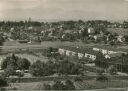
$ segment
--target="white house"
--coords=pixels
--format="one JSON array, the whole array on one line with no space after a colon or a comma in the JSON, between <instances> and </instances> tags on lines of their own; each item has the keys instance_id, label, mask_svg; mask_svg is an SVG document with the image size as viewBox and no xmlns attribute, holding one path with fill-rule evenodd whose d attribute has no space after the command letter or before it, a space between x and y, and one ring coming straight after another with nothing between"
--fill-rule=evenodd
<instances>
[{"instance_id":1,"label":"white house","mask_svg":"<svg viewBox=\"0 0 128 91\"><path fill-rule=\"evenodd\" d=\"M100 50L102 51L102 54L107 54L108 52L108 51L104 49Z\"/></svg>"},{"instance_id":2,"label":"white house","mask_svg":"<svg viewBox=\"0 0 128 91\"><path fill-rule=\"evenodd\" d=\"M88 33L90 34L95 33L94 28L90 28L92 27L88 28Z\"/></svg>"},{"instance_id":3,"label":"white house","mask_svg":"<svg viewBox=\"0 0 128 91\"><path fill-rule=\"evenodd\" d=\"M66 56L70 56L71 52L72 51L66 50Z\"/></svg>"},{"instance_id":4,"label":"white house","mask_svg":"<svg viewBox=\"0 0 128 91\"><path fill-rule=\"evenodd\" d=\"M117 53L113 54L109 54L105 55L105 58L111 59L110 58L118 57L122 56L122 53Z\"/></svg>"},{"instance_id":5,"label":"white house","mask_svg":"<svg viewBox=\"0 0 128 91\"><path fill-rule=\"evenodd\" d=\"M112 51L105 49L97 48L93 48L94 51L98 51L103 53L101 54L111 54L118 53L116 51Z\"/></svg>"},{"instance_id":6,"label":"white house","mask_svg":"<svg viewBox=\"0 0 128 91\"><path fill-rule=\"evenodd\" d=\"M61 55L64 54L65 54L65 49L58 48L60 49L58 50Z\"/></svg>"},{"instance_id":7,"label":"white house","mask_svg":"<svg viewBox=\"0 0 128 91\"><path fill-rule=\"evenodd\" d=\"M125 41L124 37L120 35L117 37L117 40L122 43L123 42Z\"/></svg>"},{"instance_id":8,"label":"white house","mask_svg":"<svg viewBox=\"0 0 128 91\"><path fill-rule=\"evenodd\" d=\"M93 48L94 51L100 51L100 49L98 48Z\"/></svg>"},{"instance_id":9,"label":"white house","mask_svg":"<svg viewBox=\"0 0 128 91\"><path fill-rule=\"evenodd\" d=\"M91 54L85 53L85 57L84 55L85 58L89 58L93 60L97 59L96 58L96 56Z\"/></svg>"},{"instance_id":10,"label":"white house","mask_svg":"<svg viewBox=\"0 0 128 91\"><path fill-rule=\"evenodd\" d=\"M78 58L80 59L84 57L84 54L82 53L78 53Z\"/></svg>"},{"instance_id":11,"label":"white house","mask_svg":"<svg viewBox=\"0 0 128 91\"><path fill-rule=\"evenodd\" d=\"M108 54L114 54L118 52L112 51L108 51Z\"/></svg>"},{"instance_id":12,"label":"white house","mask_svg":"<svg viewBox=\"0 0 128 91\"><path fill-rule=\"evenodd\" d=\"M94 59L95 61L96 57L95 55L91 55L90 57L93 61Z\"/></svg>"}]
</instances>

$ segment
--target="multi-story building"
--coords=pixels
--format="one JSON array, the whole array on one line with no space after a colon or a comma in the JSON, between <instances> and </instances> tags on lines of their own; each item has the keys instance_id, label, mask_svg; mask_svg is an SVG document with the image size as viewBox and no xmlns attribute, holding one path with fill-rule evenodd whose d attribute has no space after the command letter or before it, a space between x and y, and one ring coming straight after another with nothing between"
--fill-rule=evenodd
<instances>
[{"instance_id":1,"label":"multi-story building","mask_svg":"<svg viewBox=\"0 0 128 91\"><path fill-rule=\"evenodd\" d=\"M59 52L61 55L72 56L78 57L78 59L87 58L94 60L96 59L96 55L95 57L96 53L99 53L97 52L96 52L89 48L84 48L80 47L82 48L78 47L74 47L64 46L59 48Z\"/></svg>"}]
</instances>

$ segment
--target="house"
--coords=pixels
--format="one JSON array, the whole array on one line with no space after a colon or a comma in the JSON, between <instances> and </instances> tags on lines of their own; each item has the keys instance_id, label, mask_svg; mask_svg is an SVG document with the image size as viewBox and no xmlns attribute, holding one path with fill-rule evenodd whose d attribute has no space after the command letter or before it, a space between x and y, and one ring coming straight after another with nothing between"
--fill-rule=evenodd
<instances>
[{"instance_id":1,"label":"house","mask_svg":"<svg viewBox=\"0 0 128 91\"><path fill-rule=\"evenodd\" d=\"M96 56L91 54L85 53L85 58L91 58L89 59L95 60L96 58Z\"/></svg>"},{"instance_id":2,"label":"house","mask_svg":"<svg viewBox=\"0 0 128 91\"><path fill-rule=\"evenodd\" d=\"M59 48L58 52L62 55L66 54L65 53L65 49Z\"/></svg>"},{"instance_id":3,"label":"house","mask_svg":"<svg viewBox=\"0 0 128 91\"><path fill-rule=\"evenodd\" d=\"M98 48L93 48L94 51L100 51L100 49Z\"/></svg>"},{"instance_id":4,"label":"house","mask_svg":"<svg viewBox=\"0 0 128 91\"><path fill-rule=\"evenodd\" d=\"M118 35L120 36L117 36L117 41L122 43L123 41L124 43L125 39L122 35Z\"/></svg>"},{"instance_id":5,"label":"house","mask_svg":"<svg viewBox=\"0 0 128 91\"><path fill-rule=\"evenodd\" d=\"M88 33L90 34L94 34L95 33L94 28L90 28L92 27L88 28Z\"/></svg>"},{"instance_id":6,"label":"house","mask_svg":"<svg viewBox=\"0 0 128 91\"><path fill-rule=\"evenodd\" d=\"M81 59L85 56L84 55L83 53L78 53L78 58Z\"/></svg>"},{"instance_id":7,"label":"house","mask_svg":"<svg viewBox=\"0 0 128 91\"><path fill-rule=\"evenodd\" d=\"M67 50L66 51L66 56L70 56L71 55L71 51Z\"/></svg>"},{"instance_id":8,"label":"house","mask_svg":"<svg viewBox=\"0 0 128 91\"><path fill-rule=\"evenodd\" d=\"M105 58L109 58L108 59L112 58L121 57L122 55L122 53L116 53L112 54L109 54L105 55Z\"/></svg>"}]
</instances>

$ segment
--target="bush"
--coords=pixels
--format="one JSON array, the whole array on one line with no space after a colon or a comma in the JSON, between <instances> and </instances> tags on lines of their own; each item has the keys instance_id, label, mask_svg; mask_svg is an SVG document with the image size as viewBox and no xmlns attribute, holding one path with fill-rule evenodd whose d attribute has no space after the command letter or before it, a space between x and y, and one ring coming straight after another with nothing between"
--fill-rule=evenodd
<instances>
[{"instance_id":1,"label":"bush","mask_svg":"<svg viewBox=\"0 0 128 91\"><path fill-rule=\"evenodd\" d=\"M66 80L65 82L65 86L66 88L64 89L69 90L75 90L75 88L74 83L70 80Z\"/></svg>"},{"instance_id":2,"label":"bush","mask_svg":"<svg viewBox=\"0 0 128 91\"><path fill-rule=\"evenodd\" d=\"M44 85L44 90L51 90L51 86L48 84L44 84L43 87Z\"/></svg>"},{"instance_id":3,"label":"bush","mask_svg":"<svg viewBox=\"0 0 128 91\"><path fill-rule=\"evenodd\" d=\"M37 61L31 65L30 68L30 73L34 76L49 76L53 74L54 74L54 70L52 66L53 66L53 63L46 63L39 61Z\"/></svg>"},{"instance_id":4,"label":"bush","mask_svg":"<svg viewBox=\"0 0 128 91\"><path fill-rule=\"evenodd\" d=\"M15 70L19 69L18 70L20 69L23 70L27 70L29 68L30 64L29 60L28 60L24 58L23 59L18 57L13 54L12 55L12 56L5 57L7 58L3 60L1 66L2 69L6 69L8 66L12 66Z\"/></svg>"},{"instance_id":5,"label":"bush","mask_svg":"<svg viewBox=\"0 0 128 91\"><path fill-rule=\"evenodd\" d=\"M30 61L24 58L22 59L21 59L17 62L18 66L19 69L22 70L28 70L31 63L29 62Z\"/></svg>"},{"instance_id":6,"label":"bush","mask_svg":"<svg viewBox=\"0 0 128 91\"><path fill-rule=\"evenodd\" d=\"M108 78L106 76L102 75L99 76L95 79L98 81L108 81Z\"/></svg>"},{"instance_id":7,"label":"bush","mask_svg":"<svg viewBox=\"0 0 128 91\"><path fill-rule=\"evenodd\" d=\"M52 87L52 90L66 90L66 88L64 84L60 81L56 81Z\"/></svg>"},{"instance_id":8,"label":"bush","mask_svg":"<svg viewBox=\"0 0 128 91\"><path fill-rule=\"evenodd\" d=\"M8 85L7 81L3 78L1 76L0 79L0 87L3 87Z\"/></svg>"},{"instance_id":9,"label":"bush","mask_svg":"<svg viewBox=\"0 0 128 91\"><path fill-rule=\"evenodd\" d=\"M0 91L7 91L7 89L5 88L0 88Z\"/></svg>"},{"instance_id":10,"label":"bush","mask_svg":"<svg viewBox=\"0 0 128 91\"><path fill-rule=\"evenodd\" d=\"M16 73L13 67L12 66L8 66L10 67L7 67L4 71L3 75L6 77L13 76L11 75L16 75Z\"/></svg>"},{"instance_id":11,"label":"bush","mask_svg":"<svg viewBox=\"0 0 128 91\"><path fill-rule=\"evenodd\" d=\"M68 80L64 81L58 81L54 82L53 87L52 85L52 90L75 90L75 88L74 84L71 80Z\"/></svg>"}]
</instances>

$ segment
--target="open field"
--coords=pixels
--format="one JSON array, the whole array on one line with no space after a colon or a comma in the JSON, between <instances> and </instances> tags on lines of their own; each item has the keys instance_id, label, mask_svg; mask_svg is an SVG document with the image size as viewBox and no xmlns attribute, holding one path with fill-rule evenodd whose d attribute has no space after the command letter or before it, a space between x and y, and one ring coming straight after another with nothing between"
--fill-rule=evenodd
<instances>
[{"instance_id":1,"label":"open field","mask_svg":"<svg viewBox=\"0 0 128 91\"><path fill-rule=\"evenodd\" d=\"M49 61L47 60L49 59L43 56L39 57L29 54L26 53L22 54L18 53L20 54L14 54L17 56L21 58L25 58L29 60L31 63L32 65L32 63L37 61L38 60L45 62ZM1 55L0 57L0 61L1 61L7 57L9 55Z\"/></svg>"},{"instance_id":2,"label":"open field","mask_svg":"<svg viewBox=\"0 0 128 91\"><path fill-rule=\"evenodd\" d=\"M96 47L100 48L105 49L116 51L123 51L127 52L128 51L128 47L126 45L118 46L114 47L116 46L112 46L105 44L97 44L91 43L87 44L89 43L77 42L67 42L55 41L53 42L49 41L45 41L40 43L30 44L26 43L22 43L22 44L15 41L10 41L12 42L8 41L6 42L5 42L3 46L0 46L0 48L4 51L14 50L15 51L17 49L44 49L48 47L52 47L57 48L61 46L74 46L75 47L80 46L84 48L91 48Z\"/></svg>"},{"instance_id":3,"label":"open field","mask_svg":"<svg viewBox=\"0 0 128 91\"><path fill-rule=\"evenodd\" d=\"M28 59L31 63L36 62L38 60L45 62L49 61L48 60L46 57L42 56L43 57L38 57L33 55L25 54L17 54L15 55L21 58L25 58Z\"/></svg>"},{"instance_id":4,"label":"open field","mask_svg":"<svg viewBox=\"0 0 128 91\"><path fill-rule=\"evenodd\" d=\"M27 90L31 91L32 90L43 90L44 88L43 84L46 83L44 84L50 83L52 86L53 82L49 81L51 82L47 81L43 81L45 82L38 82L24 83L10 83L8 87L6 87L6 89L11 90L15 88L18 89L15 91L19 90L23 90L21 91Z\"/></svg>"}]
</instances>

